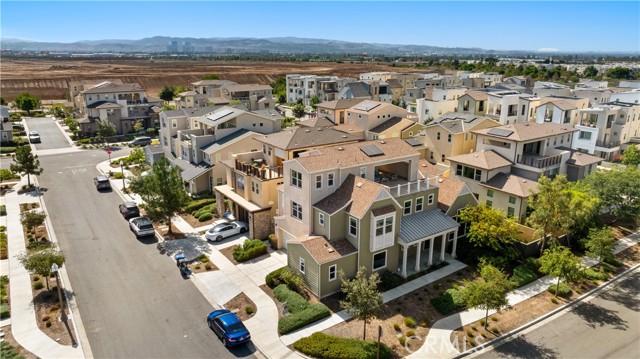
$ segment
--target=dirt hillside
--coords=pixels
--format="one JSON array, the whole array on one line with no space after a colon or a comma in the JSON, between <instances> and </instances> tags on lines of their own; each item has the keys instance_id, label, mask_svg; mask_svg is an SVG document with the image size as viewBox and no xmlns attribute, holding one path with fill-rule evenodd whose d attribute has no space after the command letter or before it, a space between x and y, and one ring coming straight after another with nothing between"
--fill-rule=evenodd
<instances>
[{"instance_id":1,"label":"dirt hillside","mask_svg":"<svg viewBox=\"0 0 640 359\"><path fill-rule=\"evenodd\" d=\"M4 98L11 100L20 93L26 91L44 99L63 99L68 97L68 82L83 80L120 79L125 83L136 82L146 89L149 96L158 96L159 90L165 86L184 85L200 80L206 74L217 74L220 78L242 83L253 83L268 84L280 76L294 73L344 76L357 78L359 73L371 71L393 71L398 69L387 65L379 64L324 63L296 62L291 63L277 62L225 62L178 60L163 60L151 62L147 60L131 59L25 59L3 58L0 65L1 93Z\"/></svg>"}]
</instances>

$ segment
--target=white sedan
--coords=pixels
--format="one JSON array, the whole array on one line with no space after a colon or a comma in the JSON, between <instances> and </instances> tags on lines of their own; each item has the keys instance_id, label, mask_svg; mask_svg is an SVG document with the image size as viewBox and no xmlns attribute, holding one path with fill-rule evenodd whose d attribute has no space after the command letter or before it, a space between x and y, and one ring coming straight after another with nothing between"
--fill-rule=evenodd
<instances>
[{"instance_id":1,"label":"white sedan","mask_svg":"<svg viewBox=\"0 0 640 359\"><path fill-rule=\"evenodd\" d=\"M28 138L30 143L41 143L41 139L39 133L36 131L30 131L29 134Z\"/></svg>"},{"instance_id":2,"label":"white sedan","mask_svg":"<svg viewBox=\"0 0 640 359\"><path fill-rule=\"evenodd\" d=\"M205 238L209 241L220 241L228 237L238 234L244 233L249 229L246 223L239 221L233 221L226 223L220 223L214 224L214 226L205 233Z\"/></svg>"}]
</instances>

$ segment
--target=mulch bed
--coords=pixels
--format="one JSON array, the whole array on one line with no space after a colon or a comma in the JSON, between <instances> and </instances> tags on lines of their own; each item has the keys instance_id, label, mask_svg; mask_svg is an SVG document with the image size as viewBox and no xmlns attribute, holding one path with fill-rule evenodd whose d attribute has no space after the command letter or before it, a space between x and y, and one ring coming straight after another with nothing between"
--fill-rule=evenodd
<instances>
[{"instance_id":1,"label":"mulch bed","mask_svg":"<svg viewBox=\"0 0 640 359\"><path fill-rule=\"evenodd\" d=\"M34 308L35 308L37 325L41 331L54 340L63 345L72 345L70 331L73 332L73 324L70 315L67 311L68 321L68 329L64 322L59 321L60 313L60 305L56 283L55 276L49 278L50 289L48 291L45 278L38 276L32 275L31 278ZM39 281L43 283L44 287L40 289L34 289L33 284ZM67 310L67 307L66 299L63 292L63 304Z\"/></svg>"},{"instance_id":2,"label":"mulch bed","mask_svg":"<svg viewBox=\"0 0 640 359\"><path fill-rule=\"evenodd\" d=\"M242 292L228 302L224 304L224 308L231 310L234 313L243 321L247 320L254 316L257 311L257 308L254 302L247 296ZM246 310L250 307L253 311L252 314L248 314Z\"/></svg>"},{"instance_id":3,"label":"mulch bed","mask_svg":"<svg viewBox=\"0 0 640 359\"><path fill-rule=\"evenodd\" d=\"M203 263L199 261L195 261L195 262L189 264L189 270L193 273L199 273L218 270L220 269L211 261L204 263Z\"/></svg>"},{"instance_id":4,"label":"mulch bed","mask_svg":"<svg viewBox=\"0 0 640 359\"><path fill-rule=\"evenodd\" d=\"M219 250L220 252L221 253L235 265L240 264L240 262L237 262L234 258L232 254L234 248L238 247L238 245L235 245L230 247L224 248Z\"/></svg>"},{"instance_id":5,"label":"mulch bed","mask_svg":"<svg viewBox=\"0 0 640 359\"><path fill-rule=\"evenodd\" d=\"M214 215L212 219L205 221L202 222L192 215L188 213L182 213L184 214L180 214L180 217L192 226L194 229L200 227L211 224L215 221L220 219L221 218L216 215Z\"/></svg>"},{"instance_id":6,"label":"mulch bed","mask_svg":"<svg viewBox=\"0 0 640 359\"><path fill-rule=\"evenodd\" d=\"M154 222L153 225L156 230L160 233L165 240L183 239L186 238L186 234L182 232L172 223L172 234L168 234L168 226L159 222Z\"/></svg>"},{"instance_id":7,"label":"mulch bed","mask_svg":"<svg viewBox=\"0 0 640 359\"><path fill-rule=\"evenodd\" d=\"M12 334L11 330L11 326L7 326L0 329L4 334L4 341L10 345L15 348L19 355L23 356L26 359L37 359L38 357L25 349L16 341Z\"/></svg>"},{"instance_id":8,"label":"mulch bed","mask_svg":"<svg viewBox=\"0 0 640 359\"><path fill-rule=\"evenodd\" d=\"M9 190L13 189L13 187L17 184L15 183L2 183L0 186L0 195L4 196Z\"/></svg>"}]
</instances>

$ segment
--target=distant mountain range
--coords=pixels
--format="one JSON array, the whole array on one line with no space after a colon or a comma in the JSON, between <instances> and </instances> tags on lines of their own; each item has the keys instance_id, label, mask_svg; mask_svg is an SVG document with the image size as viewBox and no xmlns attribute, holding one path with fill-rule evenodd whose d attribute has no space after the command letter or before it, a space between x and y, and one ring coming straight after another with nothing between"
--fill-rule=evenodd
<instances>
[{"instance_id":1,"label":"distant mountain range","mask_svg":"<svg viewBox=\"0 0 640 359\"><path fill-rule=\"evenodd\" d=\"M0 46L1 50L28 51L93 52L119 52L134 53L138 52L153 53L164 52L187 53L227 53L250 52L284 54L298 54L302 53L333 54L344 53L355 54L360 53L398 55L459 54L484 54L497 53L496 51L477 48L443 47L420 45L403 45L368 43L359 43L333 40L290 37L256 38L235 37L231 38L197 38L156 36L137 40L121 40L115 39L84 41L69 43L31 41L12 38L4 38L0 40ZM170 48L172 40L176 42L177 48ZM185 50L185 43L188 44Z\"/></svg>"}]
</instances>

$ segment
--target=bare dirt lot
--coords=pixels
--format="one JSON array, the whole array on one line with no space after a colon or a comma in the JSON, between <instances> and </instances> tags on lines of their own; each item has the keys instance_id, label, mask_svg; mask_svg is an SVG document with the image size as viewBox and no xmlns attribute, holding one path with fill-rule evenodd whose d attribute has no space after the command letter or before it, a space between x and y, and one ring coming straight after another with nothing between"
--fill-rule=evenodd
<instances>
[{"instance_id":1,"label":"bare dirt lot","mask_svg":"<svg viewBox=\"0 0 640 359\"><path fill-rule=\"evenodd\" d=\"M278 77L286 74L303 73L322 75L332 75L358 78L359 73L373 71L390 71L398 69L387 64L367 63L297 62L266 62L232 61L228 62L197 60L156 60L152 62L144 59L75 59L71 58L57 59L31 59L3 58L0 65L1 91L4 97L12 100L20 93L25 91L44 99L64 99L68 97L68 81L121 79L125 83L136 82L151 96L158 96L159 92L164 86L185 85L198 81L206 74L217 74L220 78L242 83L251 83L268 84ZM410 68L401 71L410 72Z\"/></svg>"}]
</instances>

